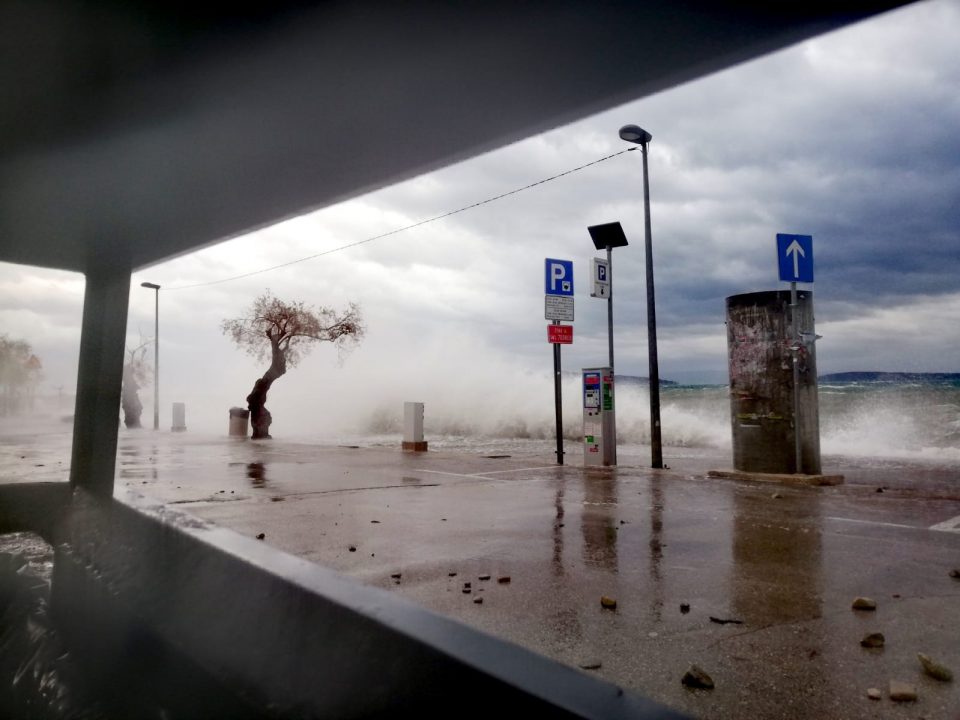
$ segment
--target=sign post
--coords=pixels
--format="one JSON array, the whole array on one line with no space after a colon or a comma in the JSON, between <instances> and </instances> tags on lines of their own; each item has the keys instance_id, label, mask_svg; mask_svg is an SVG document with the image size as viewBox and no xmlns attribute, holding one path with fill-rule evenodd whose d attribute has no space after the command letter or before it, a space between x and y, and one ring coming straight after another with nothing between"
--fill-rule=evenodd
<instances>
[{"instance_id":1,"label":"sign post","mask_svg":"<svg viewBox=\"0 0 960 720\"><path fill-rule=\"evenodd\" d=\"M548 326L548 340L553 346L557 465L563 465L564 461L562 418L561 362L560 345L572 343L572 327L560 325L561 320L574 321L574 312L573 261L545 258L545 319L552 321L552 325Z\"/></svg>"},{"instance_id":2,"label":"sign post","mask_svg":"<svg viewBox=\"0 0 960 720\"><path fill-rule=\"evenodd\" d=\"M592 271L593 291L590 296L607 300L607 309L608 361L611 392L612 393L614 370L613 306L612 289L612 249L627 246L628 242L622 227L618 221L599 225L589 226L588 230L596 250L606 249L606 259L593 258ZM611 413L605 436L609 451L605 456L604 465L616 465L616 427Z\"/></svg>"},{"instance_id":3,"label":"sign post","mask_svg":"<svg viewBox=\"0 0 960 720\"><path fill-rule=\"evenodd\" d=\"M790 282L790 291L791 328L792 374L794 409L795 473L802 473L802 460L800 416L799 371L799 359L798 355L802 341L802 331L799 326L797 288L797 282L813 283L813 257L812 236L777 233L777 246L779 277L781 281Z\"/></svg>"}]
</instances>

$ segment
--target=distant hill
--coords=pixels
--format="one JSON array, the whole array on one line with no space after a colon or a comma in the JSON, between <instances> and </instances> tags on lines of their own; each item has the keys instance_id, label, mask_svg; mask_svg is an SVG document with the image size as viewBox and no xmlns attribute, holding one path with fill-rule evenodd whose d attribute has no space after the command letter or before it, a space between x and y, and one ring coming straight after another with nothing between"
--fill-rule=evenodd
<instances>
[{"instance_id":1,"label":"distant hill","mask_svg":"<svg viewBox=\"0 0 960 720\"><path fill-rule=\"evenodd\" d=\"M818 379L822 382L877 382L904 383L908 382L921 383L960 382L960 373L925 373L859 371L855 372L845 372L820 375Z\"/></svg>"}]
</instances>

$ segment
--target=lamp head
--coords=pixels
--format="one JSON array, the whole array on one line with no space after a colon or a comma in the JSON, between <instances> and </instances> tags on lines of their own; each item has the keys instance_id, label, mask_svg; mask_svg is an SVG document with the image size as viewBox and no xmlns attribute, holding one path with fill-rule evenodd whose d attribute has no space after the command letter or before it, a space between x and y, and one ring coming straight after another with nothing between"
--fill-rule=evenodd
<instances>
[{"instance_id":1,"label":"lamp head","mask_svg":"<svg viewBox=\"0 0 960 720\"><path fill-rule=\"evenodd\" d=\"M643 145L650 142L652 138L651 134L638 126L630 124L620 128L619 133L620 138L626 141Z\"/></svg>"},{"instance_id":2,"label":"lamp head","mask_svg":"<svg viewBox=\"0 0 960 720\"><path fill-rule=\"evenodd\" d=\"M141 287L157 290L159 290L161 286L157 284L146 282L142 282Z\"/></svg>"}]
</instances>

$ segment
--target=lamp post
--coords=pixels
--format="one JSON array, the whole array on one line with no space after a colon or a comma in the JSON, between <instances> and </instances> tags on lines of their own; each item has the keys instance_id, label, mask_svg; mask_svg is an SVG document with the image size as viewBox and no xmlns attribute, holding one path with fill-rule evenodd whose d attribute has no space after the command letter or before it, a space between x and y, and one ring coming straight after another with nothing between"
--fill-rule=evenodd
<instances>
[{"instance_id":1,"label":"lamp post","mask_svg":"<svg viewBox=\"0 0 960 720\"><path fill-rule=\"evenodd\" d=\"M652 138L650 133L635 125L624 125L619 131L620 139L640 145L643 161L643 183L645 226L645 249L648 341L650 412L652 468L663 468L660 414L659 383L654 282L650 212L648 169L647 153L648 145Z\"/></svg>"},{"instance_id":2,"label":"lamp post","mask_svg":"<svg viewBox=\"0 0 960 720\"><path fill-rule=\"evenodd\" d=\"M161 286L157 284L146 282L142 282L141 287L155 290L155 334L154 338L155 348L154 381L154 431L159 430L159 328L158 322L159 302L159 290Z\"/></svg>"}]
</instances>

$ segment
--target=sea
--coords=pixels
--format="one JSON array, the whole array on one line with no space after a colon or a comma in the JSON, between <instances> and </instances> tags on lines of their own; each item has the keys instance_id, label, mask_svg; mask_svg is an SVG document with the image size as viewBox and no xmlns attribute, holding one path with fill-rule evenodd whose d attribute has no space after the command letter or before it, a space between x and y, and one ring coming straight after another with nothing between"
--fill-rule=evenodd
<instances>
[{"instance_id":1,"label":"sea","mask_svg":"<svg viewBox=\"0 0 960 720\"><path fill-rule=\"evenodd\" d=\"M857 373L857 379L821 379L818 390L822 456L840 456L865 462L888 459L960 467L960 376L887 375ZM492 403L476 413L427 402L425 410L425 436L431 448L470 453L550 453L556 446L556 427L552 393L541 392L539 403L506 401ZM662 439L665 457L721 457L730 455L732 437L729 389L727 385L699 385L667 384L660 389ZM623 459L650 457L649 389L641 384L620 385L616 395L618 458ZM402 433L402 413L394 406L373 411L356 432L339 436L336 441L367 446L395 446ZM579 379L566 379L563 385L563 434L568 455L581 438L582 417L579 405ZM322 436L309 435L303 438L322 441Z\"/></svg>"}]
</instances>

